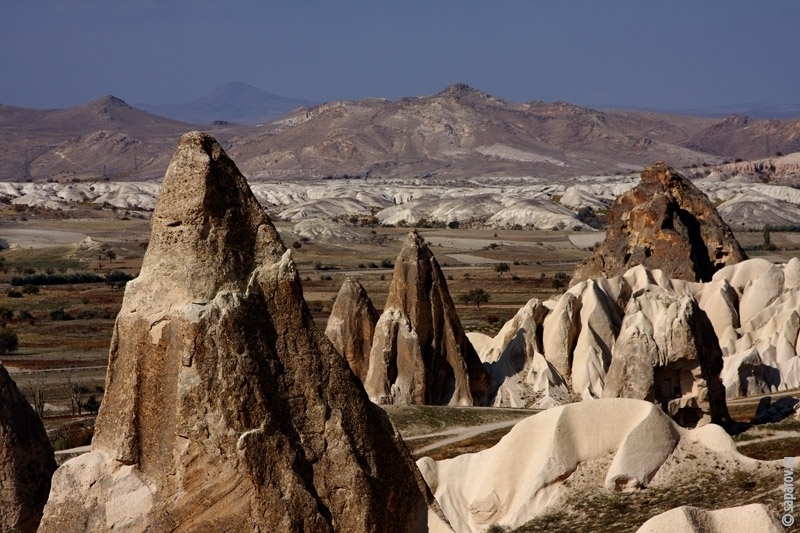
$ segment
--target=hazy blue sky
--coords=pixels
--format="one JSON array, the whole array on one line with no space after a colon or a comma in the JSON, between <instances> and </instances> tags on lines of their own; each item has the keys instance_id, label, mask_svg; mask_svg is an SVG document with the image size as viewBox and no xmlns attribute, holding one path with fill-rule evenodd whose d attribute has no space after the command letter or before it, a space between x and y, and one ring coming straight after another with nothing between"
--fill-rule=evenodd
<instances>
[{"instance_id":1,"label":"hazy blue sky","mask_svg":"<svg viewBox=\"0 0 800 533\"><path fill-rule=\"evenodd\" d=\"M132 103L181 103L191 101L230 81L241 81L280 95L320 101L380 96L392 99L434 93L459 80L497 96L520 102L535 99L599 106L632 106L662 108L693 108L745 103L800 104L800 2L771 0L679 1L477 1L397 0L345 1L287 0L282 2L245 0L0 0L0 103L30 107L63 107L81 104L110 93Z\"/></svg>"}]
</instances>

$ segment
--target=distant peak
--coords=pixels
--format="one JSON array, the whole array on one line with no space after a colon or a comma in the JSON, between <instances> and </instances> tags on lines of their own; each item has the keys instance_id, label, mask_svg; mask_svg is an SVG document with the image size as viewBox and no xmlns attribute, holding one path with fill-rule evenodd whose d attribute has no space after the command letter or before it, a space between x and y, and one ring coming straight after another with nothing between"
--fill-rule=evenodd
<instances>
[{"instance_id":1,"label":"distant peak","mask_svg":"<svg viewBox=\"0 0 800 533\"><path fill-rule=\"evenodd\" d=\"M485 96L485 93L473 88L465 83L456 83L447 87L438 94L442 95L457 96L462 95L473 94Z\"/></svg>"},{"instance_id":2,"label":"distant peak","mask_svg":"<svg viewBox=\"0 0 800 533\"><path fill-rule=\"evenodd\" d=\"M744 115L737 114L733 114L725 118L724 123L728 124L739 125L745 125L752 121L751 117Z\"/></svg>"},{"instance_id":3,"label":"distant peak","mask_svg":"<svg viewBox=\"0 0 800 533\"><path fill-rule=\"evenodd\" d=\"M125 101L112 95L106 95L98 99L89 103L89 105L94 106L106 108L115 107L130 107Z\"/></svg>"}]
</instances>

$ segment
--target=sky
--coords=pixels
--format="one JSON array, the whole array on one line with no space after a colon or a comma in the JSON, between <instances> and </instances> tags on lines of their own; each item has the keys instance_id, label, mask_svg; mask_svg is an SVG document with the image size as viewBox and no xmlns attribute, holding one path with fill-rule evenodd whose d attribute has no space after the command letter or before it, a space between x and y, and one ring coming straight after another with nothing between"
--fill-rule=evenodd
<instances>
[{"instance_id":1,"label":"sky","mask_svg":"<svg viewBox=\"0 0 800 533\"><path fill-rule=\"evenodd\" d=\"M696 109L743 104L800 106L800 3L793 0L658 1L642 0L485 0L325 0L0 0L0 104L40 108L75 107L110 93L130 103L164 104L190 102L231 81L247 83L274 94L320 102L378 97L393 99L436 93L452 83L463 82L495 96L518 102L534 100L561 101L597 107L633 107L657 109Z\"/></svg>"}]
</instances>

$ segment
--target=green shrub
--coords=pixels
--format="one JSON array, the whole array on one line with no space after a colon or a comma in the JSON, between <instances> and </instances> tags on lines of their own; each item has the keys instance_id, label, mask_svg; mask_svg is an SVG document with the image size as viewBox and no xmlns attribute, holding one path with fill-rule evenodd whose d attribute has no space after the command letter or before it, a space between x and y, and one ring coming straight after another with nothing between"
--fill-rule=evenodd
<instances>
[{"instance_id":1,"label":"green shrub","mask_svg":"<svg viewBox=\"0 0 800 533\"><path fill-rule=\"evenodd\" d=\"M14 289L10 289L7 293L7 297L12 298L22 298L23 296L21 292Z\"/></svg>"}]
</instances>

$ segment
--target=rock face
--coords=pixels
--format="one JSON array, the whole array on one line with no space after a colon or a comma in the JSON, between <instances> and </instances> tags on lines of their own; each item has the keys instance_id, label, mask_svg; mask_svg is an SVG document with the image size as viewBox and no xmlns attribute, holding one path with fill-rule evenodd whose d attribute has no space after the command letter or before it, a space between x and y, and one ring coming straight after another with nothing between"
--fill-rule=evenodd
<instances>
[{"instance_id":1,"label":"rock face","mask_svg":"<svg viewBox=\"0 0 800 533\"><path fill-rule=\"evenodd\" d=\"M345 357L351 368L358 378L363 382L366 378L375 327L380 315L372 303L363 287L358 281L347 278L338 293L326 326L325 333L339 352Z\"/></svg>"},{"instance_id":2,"label":"rock face","mask_svg":"<svg viewBox=\"0 0 800 533\"><path fill-rule=\"evenodd\" d=\"M681 424L691 426L710 422L725 423L728 418L722 379L723 353L715 331L727 331L738 322L737 305L739 298L725 278L704 284L668 278L662 271L636 266L621 276L583 281L573 286L556 301L546 302L552 309L543 322L542 341L545 359L570 383L573 392L585 400L603 397L621 397L656 400Z\"/></svg>"},{"instance_id":3,"label":"rock face","mask_svg":"<svg viewBox=\"0 0 800 533\"><path fill-rule=\"evenodd\" d=\"M722 378L728 398L757 395L800 387L800 279L800 259L794 258L784 265L774 265L762 259L752 259L724 269L715 275L715 280L726 280L738 298L739 322L728 325L720 336L720 343L725 361Z\"/></svg>"},{"instance_id":4,"label":"rock face","mask_svg":"<svg viewBox=\"0 0 800 533\"><path fill-rule=\"evenodd\" d=\"M722 353L710 322L693 297L687 295L679 297L655 285L654 287L636 292L628 302L619 335L612 350L612 360L605 379L604 397L626 397L658 402L666 412L682 426L691 427L712 422L723 424L729 422L724 389L719 377L723 366Z\"/></svg>"},{"instance_id":5,"label":"rock face","mask_svg":"<svg viewBox=\"0 0 800 533\"><path fill-rule=\"evenodd\" d=\"M380 404L485 405L493 388L492 381L466 336L459 320L443 274L432 252L417 231L412 231L408 236L396 261L391 285L384 310L377 324L370 357L369 369L364 385L371 399Z\"/></svg>"},{"instance_id":6,"label":"rock face","mask_svg":"<svg viewBox=\"0 0 800 533\"><path fill-rule=\"evenodd\" d=\"M40 531L215 531L424 531L428 496L404 445L380 410L371 403L345 361L316 327L305 303L294 262L236 167L213 138L195 132L182 136L163 182L162 192L153 215L150 242L139 277L129 283L114 329L103 405L99 413L91 452L65 463L56 473Z\"/></svg>"},{"instance_id":7,"label":"rock face","mask_svg":"<svg viewBox=\"0 0 800 533\"><path fill-rule=\"evenodd\" d=\"M688 180L663 163L658 163L642 171L640 184L620 196L612 207L605 241L600 245L593 256L577 266L572 279L572 283L600 276L610 277L622 274L635 265L643 265L651 269L661 269L668 277L692 281L710 281L715 272L721 268L745 260L746 255L734 237L729 227L720 217L706 195Z\"/></svg>"},{"instance_id":8,"label":"rock face","mask_svg":"<svg viewBox=\"0 0 800 533\"><path fill-rule=\"evenodd\" d=\"M504 407L546 408L571 402L570 393L565 380L543 356L542 336L544 320L549 311L539 300L534 298L521 308L514 317L505 324L494 338L481 339L479 332L468 334L490 375L498 387L491 402L493 406Z\"/></svg>"},{"instance_id":9,"label":"rock face","mask_svg":"<svg viewBox=\"0 0 800 533\"><path fill-rule=\"evenodd\" d=\"M42 516L42 510L47 500L50 489L51 477L56 468L53 450L48 440L44 427L34 410L22 395L4 367L0 364L0 531L17 531L21 533L35 532Z\"/></svg>"}]
</instances>

